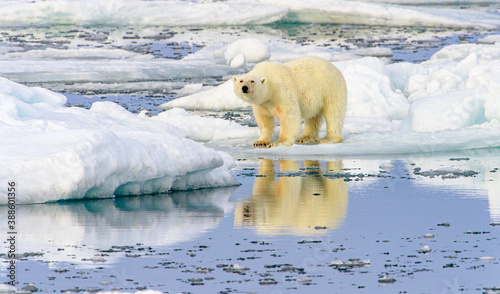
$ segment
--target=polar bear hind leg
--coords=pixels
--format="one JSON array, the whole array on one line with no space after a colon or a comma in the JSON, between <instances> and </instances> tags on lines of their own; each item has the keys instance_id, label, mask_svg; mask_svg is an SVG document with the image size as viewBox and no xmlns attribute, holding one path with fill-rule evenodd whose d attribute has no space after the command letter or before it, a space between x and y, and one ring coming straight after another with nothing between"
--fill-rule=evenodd
<instances>
[{"instance_id":1,"label":"polar bear hind leg","mask_svg":"<svg viewBox=\"0 0 500 294\"><path fill-rule=\"evenodd\" d=\"M323 115L321 114L317 114L317 115L307 119L305 119L303 135L299 136L296 140L296 143L301 144L305 144L309 143L314 142L319 138L319 128L321 124L323 119Z\"/></svg>"},{"instance_id":2,"label":"polar bear hind leg","mask_svg":"<svg viewBox=\"0 0 500 294\"><path fill-rule=\"evenodd\" d=\"M345 112L337 103L333 103L325 105L324 114L326 125L326 136L320 139L316 140L316 143L320 144L339 143L343 141L342 129L343 127Z\"/></svg>"}]
</instances>

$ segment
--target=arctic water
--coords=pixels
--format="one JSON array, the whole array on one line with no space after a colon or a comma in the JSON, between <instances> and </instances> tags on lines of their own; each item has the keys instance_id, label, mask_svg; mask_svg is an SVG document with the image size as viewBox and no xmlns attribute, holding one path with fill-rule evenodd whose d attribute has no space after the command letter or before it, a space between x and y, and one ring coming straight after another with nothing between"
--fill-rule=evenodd
<instances>
[{"instance_id":1,"label":"arctic water","mask_svg":"<svg viewBox=\"0 0 500 294\"><path fill-rule=\"evenodd\" d=\"M7 203L7 184L14 181L18 187L16 214L17 224L16 287L0 285L0 292L22 292L270 293L499 293L500 165L500 70L499 4L476 1L407 1L81 1L47 1L0 1L0 186L1 204ZM249 107L234 96L229 78L248 71L255 63L252 58L282 62L304 55L320 56L334 63L345 75L350 93L344 143L327 146L312 145L259 149L250 147L259 134ZM0 282L8 282L7 241L3 244ZM2 240L6 241L8 206L0 206ZM243 39L245 47L230 46ZM251 55L263 48L268 53Z\"/></svg>"}]
</instances>

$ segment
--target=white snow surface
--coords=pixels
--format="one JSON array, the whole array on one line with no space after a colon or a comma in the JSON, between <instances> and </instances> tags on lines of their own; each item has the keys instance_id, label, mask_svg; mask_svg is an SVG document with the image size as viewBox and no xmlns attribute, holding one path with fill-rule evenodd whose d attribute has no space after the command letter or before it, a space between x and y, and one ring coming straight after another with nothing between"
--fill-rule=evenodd
<instances>
[{"instance_id":1,"label":"white snow surface","mask_svg":"<svg viewBox=\"0 0 500 294\"><path fill-rule=\"evenodd\" d=\"M225 143L217 131L217 126L207 123L199 123L196 130L187 123L181 123L195 117L176 110L175 115L186 115L186 120L176 117L177 124L187 132L189 137L225 146L238 135L238 140L232 142L234 148L242 148L247 152L272 155L333 155L348 156L378 154L397 154L448 151L479 148L500 148L500 46L479 44L463 44L445 47L432 56L430 60L419 64L405 63L387 64L383 59L368 57L334 63L344 74L348 88L348 110L344 131L345 141L339 144L300 145L267 149L250 147L253 141L258 138L258 128L243 128L238 125L224 125L219 127L228 135ZM188 96L182 97L165 104L165 108L174 107L211 109L226 109L249 108L234 95L231 79L217 87Z\"/></svg>"},{"instance_id":2,"label":"white snow surface","mask_svg":"<svg viewBox=\"0 0 500 294\"><path fill-rule=\"evenodd\" d=\"M69 25L73 24L84 25L144 26L207 25L240 25L272 23L282 18L287 12L286 8L269 5L258 7L245 3L231 1L227 2L183 1L160 1L118 0L101 1L97 0L62 0L32 1L28 0L14 1L0 1L0 25L33 25L37 26L56 25Z\"/></svg>"},{"instance_id":3,"label":"white snow surface","mask_svg":"<svg viewBox=\"0 0 500 294\"><path fill-rule=\"evenodd\" d=\"M254 136L259 136L259 132L257 128L253 128L241 125L237 123L222 119L215 119L207 117L203 117L194 115L190 115L187 111L181 108L175 108L159 114L155 119L166 122L175 126L184 131L190 139L205 142L213 142L235 139L247 138Z\"/></svg>"},{"instance_id":4,"label":"white snow surface","mask_svg":"<svg viewBox=\"0 0 500 294\"><path fill-rule=\"evenodd\" d=\"M18 189L16 196L16 203L35 203L71 199L109 197L116 195L131 195L150 194L174 190L186 190L213 187L229 186L238 184L228 171L234 163L229 156L186 138L184 132L166 122L140 117L111 102L95 102L90 110L75 107L71 108L62 106L66 100L65 96L40 88L30 88L0 77L0 137L3 142L0 146L0 157L2 161L0 168L0 204L7 203L7 182L15 182Z\"/></svg>"},{"instance_id":5,"label":"white snow surface","mask_svg":"<svg viewBox=\"0 0 500 294\"><path fill-rule=\"evenodd\" d=\"M313 23L332 23L374 25L411 26L431 26L473 28L479 27L486 28L496 28L500 25L498 15L492 13L469 11L464 11L459 9L443 8L433 8L381 3L368 3L364 1L320 0L248 0L257 6L264 5L274 5L287 8L296 14L287 15L289 20ZM406 1L409 4L421 4L422 0L409 3L411 1Z\"/></svg>"},{"instance_id":6,"label":"white snow surface","mask_svg":"<svg viewBox=\"0 0 500 294\"><path fill-rule=\"evenodd\" d=\"M175 99L159 106L160 109L169 109L178 107L188 109L202 109L206 110L223 109L242 109L251 107L249 104L238 98L234 92L234 85L231 79L216 87L190 95Z\"/></svg>"},{"instance_id":7,"label":"white snow surface","mask_svg":"<svg viewBox=\"0 0 500 294\"><path fill-rule=\"evenodd\" d=\"M1 0L0 5L0 26L26 25L35 26L42 26L58 24L134 26L132 25L149 26L224 25L246 25L271 23L287 18L293 21L305 21L315 23L331 23L377 25L410 25L452 27L468 27L499 28L498 14L460 9L456 2L483 3L479 0L466 1L410 0L375 0L357 1L335 0L271 0L185 1L176 0L166 1L114 0L107 1L89 0L82 1L68 0L23 0L19 1ZM455 7L430 8L415 5L432 4L454 4Z\"/></svg>"},{"instance_id":8,"label":"white snow surface","mask_svg":"<svg viewBox=\"0 0 500 294\"><path fill-rule=\"evenodd\" d=\"M496 34L497 35L489 35L485 37L479 39L478 42L478 43L493 44L500 43L500 35Z\"/></svg>"}]
</instances>

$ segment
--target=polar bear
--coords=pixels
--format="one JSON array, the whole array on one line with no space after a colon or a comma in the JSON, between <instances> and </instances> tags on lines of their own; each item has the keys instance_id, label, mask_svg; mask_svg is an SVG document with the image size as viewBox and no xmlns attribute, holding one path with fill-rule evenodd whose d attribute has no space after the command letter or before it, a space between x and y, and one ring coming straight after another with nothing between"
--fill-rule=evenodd
<instances>
[{"instance_id":1,"label":"polar bear","mask_svg":"<svg viewBox=\"0 0 500 294\"><path fill-rule=\"evenodd\" d=\"M323 59L316 57L303 57L281 64L269 62L261 62L245 75L232 78L236 95L241 99L252 105L255 118L261 134L258 140L254 142L254 147L273 147L282 145L289 146L295 143L338 143L343 140L342 131L347 105L347 93L346 84L342 74L334 65ZM280 128L279 140L271 144L272 135L275 123L275 117L279 118ZM324 118L326 122L326 137L319 139L319 128ZM302 125L302 117L305 121L304 133L299 137Z\"/></svg>"}]
</instances>

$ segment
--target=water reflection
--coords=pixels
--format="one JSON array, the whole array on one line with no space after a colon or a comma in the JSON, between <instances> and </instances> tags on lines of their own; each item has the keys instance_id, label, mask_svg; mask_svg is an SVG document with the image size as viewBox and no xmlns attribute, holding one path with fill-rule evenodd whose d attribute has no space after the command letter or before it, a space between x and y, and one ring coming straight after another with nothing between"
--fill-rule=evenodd
<instances>
[{"instance_id":1,"label":"water reflection","mask_svg":"<svg viewBox=\"0 0 500 294\"><path fill-rule=\"evenodd\" d=\"M463 191L474 191L474 193L465 193L464 197L473 198L488 198L490 218L492 222L500 222L500 162L498 149L486 150L477 150L453 154L453 158L448 154L430 157L416 157L408 158L406 163L408 171L414 171L417 167L421 172L438 171L451 171L445 176L437 175L417 176L418 180L416 184L439 188L444 188L452 190L460 191L459 194L463 194ZM463 172L464 171L472 171L478 174L474 176L454 176L453 171Z\"/></svg>"},{"instance_id":2,"label":"water reflection","mask_svg":"<svg viewBox=\"0 0 500 294\"><path fill-rule=\"evenodd\" d=\"M218 226L224 216L232 212L233 204L229 202L231 196L236 187L220 189L208 189L186 192L177 192L172 194L136 197L123 197L112 199L81 201L31 205L20 205L16 207L16 214L18 238L18 253L33 252L40 252L44 253L42 260L53 261L70 261L74 263L81 263L83 259L93 257L97 249L108 249L114 245L135 245L139 243L150 246L159 245L171 245L181 242L192 240L207 231L212 230ZM7 215L7 206L0 206L0 215ZM6 222L0 225L0 230L7 231ZM112 262L113 256L109 256L108 263Z\"/></svg>"},{"instance_id":3,"label":"water reflection","mask_svg":"<svg viewBox=\"0 0 500 294\"><path fill-rule=\"evenodd\" d=\"M306 160L302 162L287 159L279 161L279 172L276 171L275 162L268 159L260 159L260 169L255 180L252 196L247 200L238 204L235 210L235 226L254 227L256 232L263 235L290 234L305 236L321 235L329 230L334 229L342 225L347 210L348 198L348 191L346 182L342 179L331 179L323 176L323 168L319 161ZM342 167L342 161L326 162L326 172L340 172Z\"/></svg>"}]
</instances>

